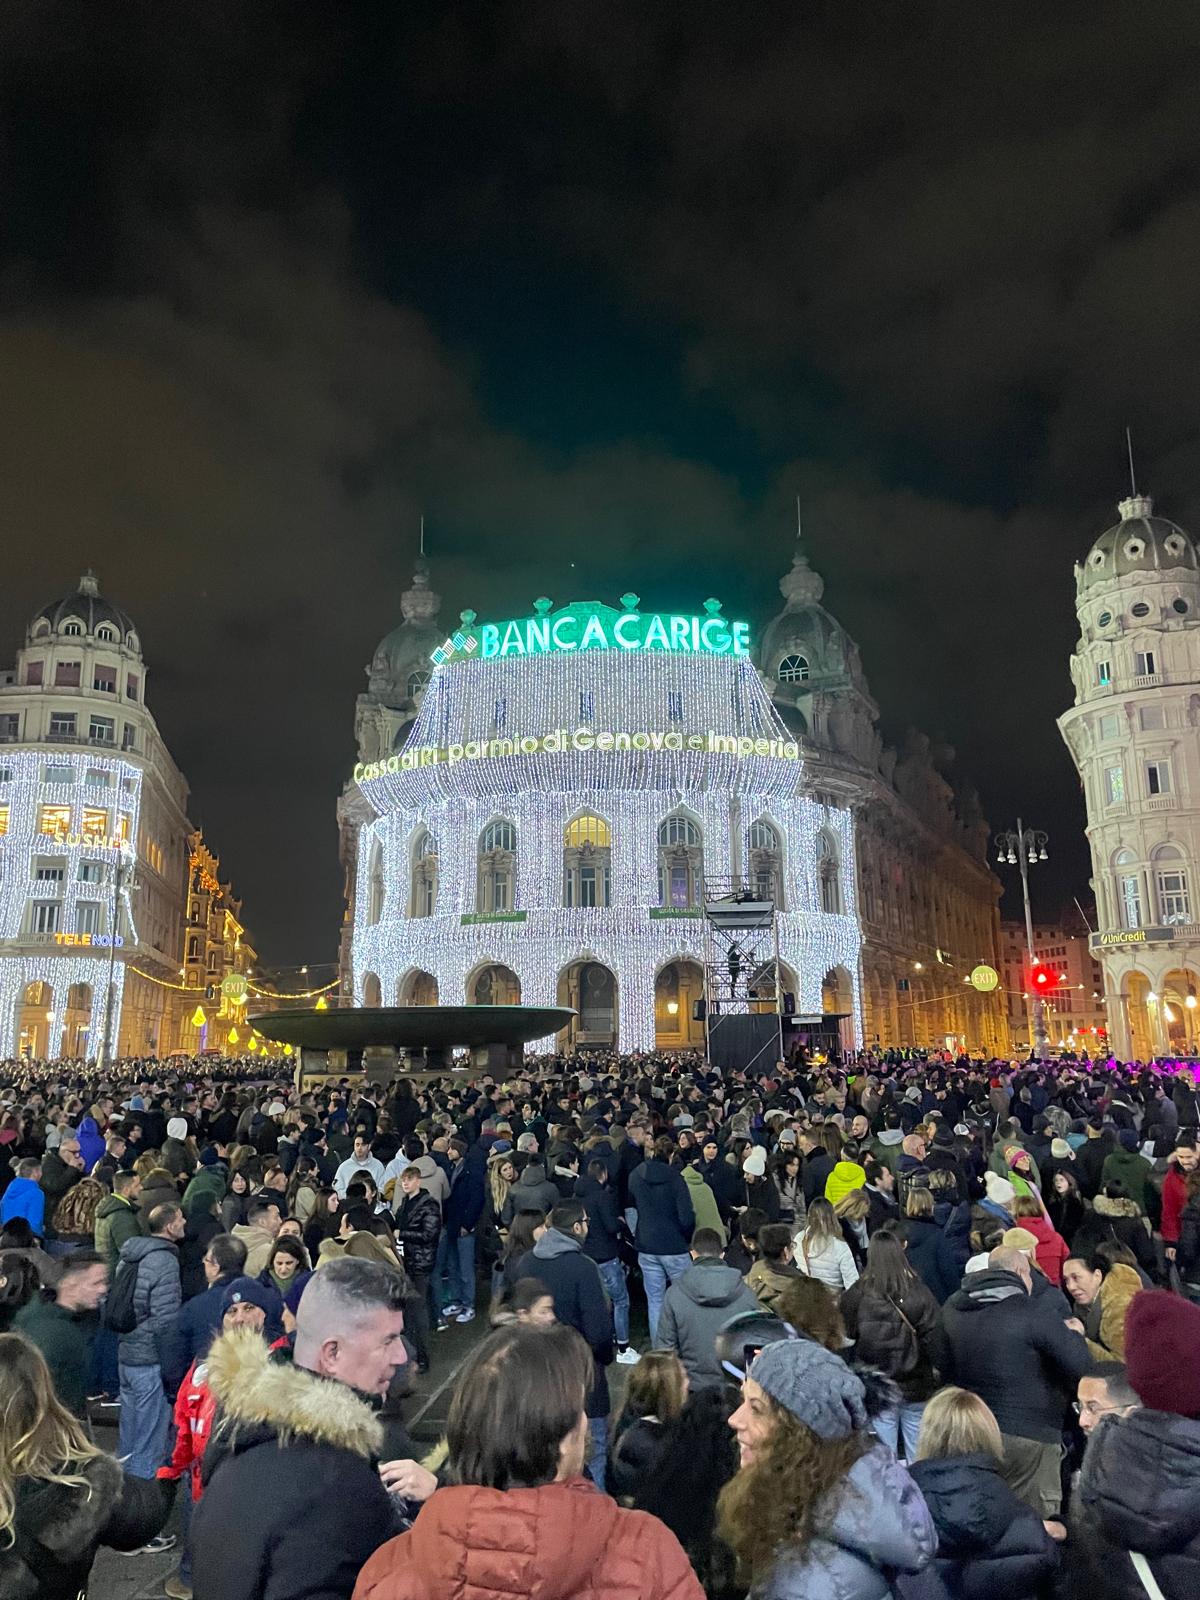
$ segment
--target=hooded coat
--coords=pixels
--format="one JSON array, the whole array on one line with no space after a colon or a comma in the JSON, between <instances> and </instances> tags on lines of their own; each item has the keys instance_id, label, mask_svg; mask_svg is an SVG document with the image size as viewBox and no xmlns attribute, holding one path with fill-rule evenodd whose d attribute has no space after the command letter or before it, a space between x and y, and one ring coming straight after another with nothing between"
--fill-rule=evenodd
<instances>
[{"instance_id":1,"label":"hooded coat","mask_svg":"<svg viewBox=\"0 0 1200 1600\"><path fill-rule=\"evenodd\" d=\"M584 1252L579 1238L549 1226L531 1251L522 1258L516 1270L516 1278L535 1278L544 1283L554 1298L555 1318L578 1331L591 1349L594 1363L594 1383L586 1408L588 1417L607 1417L611 1406L605 1368L613 1359L613 1322L611 1308L596 1264Z\"/></svg>"},{"instance_id":2,"label":"hooded coat","mask_svg":"<svg viewBox=\"0 0 1200 1600\"><path fill-rule=\"evenodd\" d=\"M1096 1359L1106 1361L1123 1361L1125 1356L1125 1322L1130 1303L1143 1286L1137 1272L1123 1263L1115 1263L1104 1278L1099 1291L1088 1310L1085 1326L1089 1349Z\"/></svg>"},{"instance_id":3,"label":"hooded coat","mask_svg":"<svg viewBox=\"0 0 1200 1600\"><path fill-rule=\"evenodd\" d=\"M106 1143L104 1136L100 1132L96 1120L90 1116L85 1116L80 1122L77 1134L84 1174L90 1174L95 1165L105 1153Z\"/></svg>"},{"instance_id":4,"label":"hooded coat","mask_svg":"<svg viewBox=\"0 0 1200 1600\"><path fill-rule=\"evenodd\" d=\"M675 1350L684 1366L691 1388L722 1383L726 1378L717 1358L715 1345L718 1332L735 1316L760 1309L755 1293L734 1268L715 1258L701 1257L668 1287L660 1311L656 1343L659 1348Z\"/></svg>"},{"instance_id":5,"label":"hooded coat","mask_svg":"<svg viewBox=\"0 0 1200 1600\"><path fill-rule=\"evenodd\" d=\"M1151 1186L1152 1163L1138 1151L1130 1151L1122 1147L1109 1154L1104 1161L1101 1173L1101 1188L1112 1185L1120 1188L1122 1194L1137 1203L1143 1213L1149 1210Z\"/></svg>"},{"instance_id":6,"label":"hooded coat","mask_svg":"<svg viewBox=\"0 0 1200 1600\"><path fill-rule=\"evenodd\" d=\"M511 1186L502 1210L502 1223L507 1228L521 1210L534 1210L547 1214L558 1204L560 1196L556 1185L547 1178L545 1166L539 1161L531 1161Z\"/></svg>"},{"instance_id":7,"label":"hooded coat","mask_svg":"<svg viewBox=\"0 0 1200 1600\"><path fill-rule=\"evenodd\" d=\"M378 1551L361 1571L353 1600L473 1600L484 1593L492 1600L703 1600L703 1591L675 1535L648 1513L624 1509L580 1478L537 1487L502 1490L470 1485L439 1488L427 1503L412 1528Z\"/></svg>"},{"instance_id":8,"label":"hooded coat","mask_svg":"<svg viewBox=\"0 0 1200 1600\"><path fill-rule=\"evenodd\" d=\"M118 1271L128 1264L136 1265L137 1279L134 1294L134 1311L137 1321L134 1330L119 1336L118 1364L128 1367L161 1365L169 1356L175 1321L182 1302L178 1252L171 1240L157 1236L131 1238L122 1248Z\"/></svg>"},{"instance_id":9,"label":"hooded coat","mask_svg":"<svg viewBox=\"0 0 1200 1600\"><path fill-rule=\"evenodd\" d=\"M1092 1357L1085 1339L1036 1306L1020 1277L1010 1271L989 1268L966 1276L963 1287L942 1307L942 1327L935 1338L936 1364L944 1383L960 1385L979 1395L991 1408L1003 1433L1048 1444L1061 1438L1068 1397L1091 1368Z\"/></svg>"},{"instance_id":10,"label":"hooded coat","mask_svg":"<svg viewBox=\"0 0 1200 1600\"><path fill-rule=\"evenodd\" d=\"M682 1173L692 1204L695 1221L695 1229L710 1228L719 1234L723 1249L728 1240L728 1232L722 1220L716 1197L697 1166L687 1166Z\"/></svg>"},{"instance_id":11,"label":"hooded coat","mask_svg":"<svg viewBox=\"0 0 1200 1600\"><path fill-rule=\"evenodd\" d=\"M848 1194L864 1186L866 1181L865 1169L859 1163L842 1159L836 1163L826 1180L824 1196L834 1206Z\"/></svg>"},{"instance_id":12,"label":"hooded coat","mask_svg":"<svg viewBox=\"0 0 1200 1600\"><path fill-rule=\"evenodd\" d=\"M203 1497L195 1509L191 1530L194 1592L206 1600L257 1600L301 1594L314 1600L345 1600L362 1565L393 1532L393 1509L376 1467L383 1431L369 1403L350 1389L287 1362L274 1360L259 1334L235 1330L216 1339L207 1357L207 1382L217 1401L216 1418L202 1462Z\"/></svg>"},{"instance_id":13,"label":"hooded coat","mask_svg":"<svg viewBox=\"0 0 1200 1600\"><path fill-rule=\"evenodd\" d=\"M935 1568L952 1600L1032 1600L1043 1592L1058 1567L1058 1549L1035 1512L1019 1501L1002 1477L1000 1462L983 1453L918 1461L910 1469L933 1518L939 1540Z\"/></svg>"},{"instance_id":14,"label":"hooded coat","mask_svg":"<svg viewBox=\"0 0 1200 1600\"><path fill-rule=\"evenodd\" d=\"M1110 1198L1102 1194L1096 1197L1092 1209L1076 1232L1072 1247L1074 1254L1090 1254L1098 1244L1111 1241L1124 1245L1133 1252L1142 1270L1152 1275L1157 1274L1157 1262L1153 1240L1137 1202L1125 1197Z\"/></svg>"},{"instance_id":15,"label":"hooded coat","mask_svg":"<svg viewBox=\"0 0 1200 1600\"><path fill-rule=\"evenodd\" d=\"M14 1544L0 1543L0 1594L7 1600L74 1600L86 1592L90 1572L98 1547L105 1546L127 1552L136 1551L161 1531L169 1515L174 1495L174 1484L127 1476L110 1456L90 1458L81 1469L88 1489L29 1479L17 1480Z\"/></svg>"},{"instance_id":16,"label":"hooded coat","mask_svg":"<svg viewBox=\"0 0 1200 1600\"><path fill-rule=\"evenodd\" d=\"M1072 1503L1073 1554L1080 1565L1079 1593L1087 1593L1094 1600L1146 1600L1147 1594L1128 1554L1135 1550L1146 1558L1152 1576L1168 1600L1192 1600L1200 1591L1200 1422L1146 1408L1122 1418L1103 1418L1090 1439Z\"/></svg>"},{"instance_id":17,"label":"hooded coat","mask_svg":"<svg viewBox=\"0 0 1200 1600\"><path fill-rule=\"evenodd\" d=\"M759 1308L773 1315L780 1315L779 1300L795 1280L803 1275L795 1265L781 1261L775 1262L760 1258L753 1265L746 1277L746 1285L757 1298Z\"/></svg>"},{"instance_id":18,"label":"hooded coat","mask_svg":"<svg viewBox=\"0 0 1200 1600\"><path fill-rule=\"evenodd\" d=\"M687 1253L695 1225L695 1216L689 1191L679 1171L663 1161L652 1158L642 1162L631 1175L629 1186L630 1201L638 1213L635 1243L638 1252L649 1255L679 1255Z\"/></svg>"},{"instance_id":19,"label":"hooded coat","mask_svg":"<svg viewBox=\"0 0 1200 1600\"><path fill-rule=\"evenodd\" d=\"M122 1247L129 1239L145 1236L148 1231L137 1208L124 1197L113 1193L101 1202L96 1212L95 1235L95 1249L104 1255L111 1282Z\"/></svg>"},{"instance_id":20,"label":"hooded coat","mask_svg":"<svg viewBox=\"0 0 1200 1600\"><path fill-rule=\"evenodd\" d=\"M773 1600L885 1600L892 1595L894 1574L919 1572L929 1564L937 1548L937 1534L929 1512L906 1467L899 1463L887 1446L877 1443L850 1468L845 1481L831 1492L818 1515L816 1534L805 1551L794 1556L782 1552L763 1592Z\"/></svg>"}]
</instances>

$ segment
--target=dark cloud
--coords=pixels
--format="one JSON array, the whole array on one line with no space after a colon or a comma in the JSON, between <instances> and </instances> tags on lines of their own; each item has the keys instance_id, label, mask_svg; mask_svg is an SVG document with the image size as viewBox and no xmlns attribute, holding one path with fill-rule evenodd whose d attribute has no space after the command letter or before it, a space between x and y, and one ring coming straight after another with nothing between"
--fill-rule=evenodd
<instances>
[{"instance_id":1,"label":"dark cloud","mask_svg":"<svg viewBox=\"0 0 1200 1600\"><path fill-rule=\"evenodd\" d=\"M1123 486L1122 429L1134 427L1141 476L1176 518L1200 523L1200 303L1192 291L1200 248L1200 137L1192 108L1200 16L1189 4L848 7L561 5L453 8L217 2L197 9L43 2L0 14L0 527L10 558L0 599L0 634L14 642L32 608L90 564L141 622L151 660L150 699L270 958L315 960L331 952L339 914L332 804L351 753L352 702L375 640L396 622L423 510L448 616L634 587L653 602L697 602L713 591L758 616L772 608L798 492L829 604L855 634L890 728L916 720L955 746L998 819L1028 804L1083 857L1075 783L1052 723L1069 696L1073 562L1105 523Z\"/></svg>"}]
</instances>

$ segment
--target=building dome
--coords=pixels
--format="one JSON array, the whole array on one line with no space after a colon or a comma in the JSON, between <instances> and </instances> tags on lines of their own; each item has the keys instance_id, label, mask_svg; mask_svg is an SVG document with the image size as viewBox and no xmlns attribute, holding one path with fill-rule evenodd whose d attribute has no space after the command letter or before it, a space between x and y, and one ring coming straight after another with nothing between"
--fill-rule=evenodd
<instances>
[{"instance_id":1,"label":"building dome","mask_svg":"<svg viewBox=\"0 0 1200 1600\"><path fill-rule=\"evenodd\" d=\"M40 610L31 621L28 631L29 639L45 633L80 632L93 636L102 625L107 624L116 632L120 641L130 643L136 649L136 629L129 614L99 594L97 575L89 569L80 579L76 591L51 602Z\"/></svg>"},{"instance_id":2,"label":"building dome","mask_svg":"<svg viewBox=\"0 0 1200 1600\"><path fill-rule=\"evenodd\" d=\"M1133 495L1119 503L1120 521L1097 539L1077 572L1078 592L1083 594L1126 577L1145 577L1156 572L1179 571L1194 575L1200 568L1194 543L1186 532L1169 519L1153 515L1153 502L1149 496Z\"/></svg>"},{"instance_id":3,"label":"building dome","mask_svg":"<svg viewBox=\"0 0 1200 1600\"><path fill-rule=\"evenodd\" d=\"M412 584L401 596L402 623L385 636L376 649L367 670L370 695L386 704L395 705L415 698L428 682L432 671L431 653L444 637L437 623L441 597L430 588L428 566L422 557L417 563Z\"/></svg>"}]
</instances>

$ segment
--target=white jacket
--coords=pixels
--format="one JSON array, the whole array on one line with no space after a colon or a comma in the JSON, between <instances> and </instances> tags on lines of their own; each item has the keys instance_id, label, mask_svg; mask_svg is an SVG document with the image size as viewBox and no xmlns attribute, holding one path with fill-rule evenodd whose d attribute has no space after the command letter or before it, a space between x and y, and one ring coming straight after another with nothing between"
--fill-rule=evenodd
<instances>
[{"instance_id":1,"label":"white jacket","mask_svg":"<svg viewBox=\"0 0 1200 1600\"><path fill-rule=\"evenodd\" d=\"M806 1258L804 1247L804 1237L802 1233L794 1239L794 1264L803 1273L823 1283L837 1295L858 1281L859 1274L850 1248L843 1240L837 1239L827 1242L819 1253L809 1253Z\"/></svg>"}]
</instances>

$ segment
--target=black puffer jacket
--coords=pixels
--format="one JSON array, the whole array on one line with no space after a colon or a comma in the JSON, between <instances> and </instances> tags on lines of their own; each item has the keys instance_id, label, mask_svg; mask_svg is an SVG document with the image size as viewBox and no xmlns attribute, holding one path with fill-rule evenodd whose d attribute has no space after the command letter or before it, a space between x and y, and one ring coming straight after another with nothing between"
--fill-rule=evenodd
<instances>
[{"instance_id":1,"label":"black puffer jacket","mask_svg":"<svg viewBox=\"0 0 1200 1600\"><path fill-rule=\"evenodd\" d=\"M918 1461L909 1469L932 1515L939 1536L935 1566L952 1600L1033 1600L1053 1576L1058 1566L1058 1549L1034 1511L1019 1501L1001 1476L1000 1462L982 1453Z\"/></svg>"},{"instance_id":2,"label":"black puffer jacket","mask_svg":"<svg viewBox=\"0 0 1200 1600\"><path fill-rule=\"evenodd\" d=\"M396 1234L403 1247L405 1265L410 1273L424 1275L433 1274L441 1226L441 1210L435 1198L420 1188L414 1196L405 1196L396 1212Z\"/></svg>"},{"instance_id":3,"label":"black puffer jacket","mask_svg":"<svg viewBox=\"0 0 1200 1600\"><path fill-rule=\"evenodd\" d=\"M856 1342L855 1359L873 1366L897 1382L906 1401L917 1402L928 1399L937 1387L932 1352L940 1311L931 1291L914 1274L912 1283L894 1301L860 1280L842 1294L841 1307L847 1335Z\"/></svg>"},{"instance_id":4,"label":"black puffer jacket","mask_svg":"<svg viewBox=\"0 0 1200 1600\"><path fill-rule=\"evenodd\" d=\"M1166 1600L1194 1600L1200 1593L1200 1422L1147 1408L1121 1419L1108 1417L1094 1430L1085 1455L1073 1503L1072 1522L1077 1559L1077 1594L1093 1600L1146 1600L1146 1592L1128 1555L1132 1549L1144 1555Z\"/></svg>"},{"instance_id":5,"label":"black puffer jacket","mask_svg":"<svg viewBox=\"0 0 1200 1600\"><path fill-rule=\"evenodd\" d=\"M0 1543L0 1594L7 1600L72 1600L86 1592L89 1574L98 1548L102 1545L128 1552L138 1549L163 1528L169 1514L175 1490L175 1482L130 1478L111 1457L101 1456L88 1461L83 1470L89 1491L38 1480L20 1479L16 1486L15 1543Z\"/></svg>"}]
</instances>

